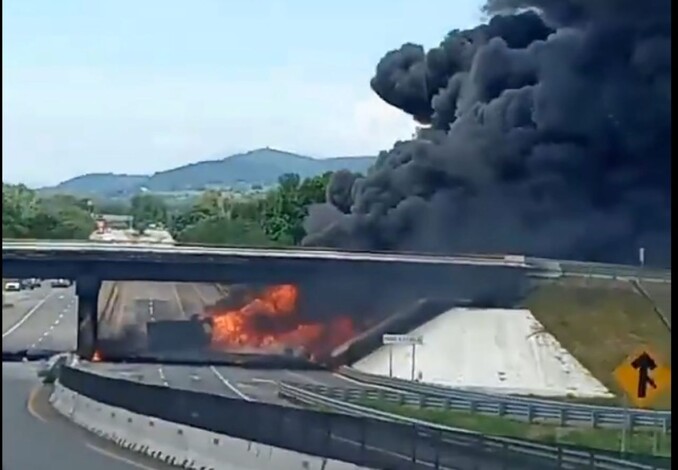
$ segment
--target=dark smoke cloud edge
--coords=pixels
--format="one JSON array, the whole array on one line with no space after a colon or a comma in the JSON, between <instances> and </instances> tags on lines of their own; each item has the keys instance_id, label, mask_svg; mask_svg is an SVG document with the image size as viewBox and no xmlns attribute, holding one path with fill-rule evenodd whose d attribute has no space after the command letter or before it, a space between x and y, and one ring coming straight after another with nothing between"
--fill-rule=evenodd
<instances>
[{"instance_id":1,"label":"dark smoke cloud edge","mask_svg":"<svg viewBox=\"0 0 678 470\"><path fill-rule=\"evenodd\" d=\"M670 266L671 114L671 45L670 0L490 0L483 9L494 17L473 29L451 31L438 47L428 51L409 43L386 54L378 65L370 86L384 101L430 126L416 140L397 142L391 150L383 152L364 178L338 171L330 181L326 204L311 209L304 245L370 250L439 252L501 252L609 262L637 262L638 248L644 247L648 264Z\"/></svg>"}]
</instances>

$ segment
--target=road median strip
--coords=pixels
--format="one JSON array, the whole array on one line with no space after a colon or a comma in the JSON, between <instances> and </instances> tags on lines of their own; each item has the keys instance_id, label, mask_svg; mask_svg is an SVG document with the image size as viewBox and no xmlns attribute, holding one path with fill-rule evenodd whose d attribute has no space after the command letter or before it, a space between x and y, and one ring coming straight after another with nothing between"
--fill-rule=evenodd
<instances>
[{"instance_id":1,"label":"road median strip","mask_svg":"<svg viewBox=\"0 0 678 470\"><path fill-rule=\"evenodd\" d=\"M296 468L336 470L368 470L362 466L312 454L266 441L275 440L294 440L294 433L281 430L273 435L264 423L276 421L276 409L268 419L268 406L225 397L136 383L127 379L106 377L93 371L63 367L52 391L49 401L54 409L77 425L123 448L181 468L208 470L244 468L252 470L276 470L280 468ZM247 412L253 420L262 420L258 427L240 419L230 423L218 422L217 427L233 428L234 432L219 431L214 426L213 413L222 413L228 416L238 412L245 403L252 409ZM135 402L131 406L129 397L138 395L155 398L143 404ZM156 406L158 401L180 403L181 412L171 407ZM299 410L283 409L284 413L299 415ZM257 434L259 428L266 430ZM176 400L181 395L185 400Z\"/></svg>"}]
</instances>

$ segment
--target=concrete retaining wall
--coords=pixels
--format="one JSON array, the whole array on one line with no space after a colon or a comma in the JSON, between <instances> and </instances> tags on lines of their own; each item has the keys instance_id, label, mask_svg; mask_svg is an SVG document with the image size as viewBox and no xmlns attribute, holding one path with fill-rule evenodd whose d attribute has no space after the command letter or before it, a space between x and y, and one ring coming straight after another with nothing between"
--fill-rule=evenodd
<instances>
[{"instance_id":1,"label":"concrete retaining wall","mask_svg":"<svg viewBox=\"0 0 678 470\"><path fill-rule=\"evenodd\" d=\"M185 469L218 470L358 470L365 467L303 454L214 433L203 430L133 413L121 408L105 405L70 390L57 382L49 400L54 408L76 424L103 438L114 442L121 447L150 456L154 458Z\"/></svg>"},{"instance_id":2,"label":"concrete retaining wall","mask_svg":"<svg viewBox=\"0 0 678 470\"><path fill-rule=\"evenodd\" d=\"M101 286L98 298L98 312L100 320L105 321L109 321L112 314L115 309L115 304L116 304L119 292L119 288L117 283L113 282L104 281Z\"/></svg>"}]
</instances>

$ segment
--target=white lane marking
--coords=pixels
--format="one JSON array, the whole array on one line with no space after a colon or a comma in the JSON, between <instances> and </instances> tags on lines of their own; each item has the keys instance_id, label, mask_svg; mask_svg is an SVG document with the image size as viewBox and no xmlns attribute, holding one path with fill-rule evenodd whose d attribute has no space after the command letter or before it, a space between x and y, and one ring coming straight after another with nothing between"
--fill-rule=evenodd
<instances>
[{"instance_id":1,"label":"white lane marking","mask_svg":"<svg viewBox=\"0 0 678 470\"><path fill-rule=\"evenodd\" d=\"M189 316L184 307L181 301L181 300L180 296L178 292L177 283L173 284L173 292L175 299L177 302L179 308L179 312L184 318L188 318Z\"/></svg>"},{"instance_id":2,"label":"white lane marking","mask_svg":"<svg viewBox=\"0 0 678 470\"><path fill-rule=\"evenodd\" d=\"M52 292L49 294L40 301L31 309L16 323L5 332L2 334L2 338L4 338L11 334L19 328L49 299L55 294Z\"/></svg>"},{"instance_id":3,"label":"white lane marking","mask_svg":"<svg viewBox=\"0 0 678 470\"><path fill-rule=\"evenodd\" d=\"M237 395L242 399L246 401L252 401L252 399L243 393L237 388L233 385L217 370L215 366L210 366L210 369L215 375L223 384Z\"/></svg>"},{"instance_id":4,"label":"white lane marking","mask_svg":"<svg viewBox=\"0 0 678 470\"><path fill-rule=\"evenodd\" d=\"M353 379L342 375L337 373L333 373L331 374L335 377L351 383L354 384L358 385L362 387L376 388L385 389L390 389L387 387L380 386L374 385L369 385L362 382L357 381Z\"/></svg>"},{"instance_id":5,"label":"white lane marking","mask_svg":"<svg viewBox=\"0 0 678 470\"><path fill-rule=\"evenodd\" d=\"M303 382L310 382L315 385L323 385L323 382L317 380L309 376L306 376L297 372L287 370L286 373L291 376L296 377L302 381Z\"/></svg>"},{"instance_id":6,"label":"white lane marking","mask_svg":"<svg viewBox=\"0 0 678 470\"><path fill-rule=\"evenodd\" d=\"M164 386L169 386L169 384L164 373L164 371L162 367L159 367L158 371L159 373L159 375Z\"/></svg>"},{"instance_id":7,"label":"white lane marking","mask_svg":"<svg viewBox=\"0 0 678 470\"><path fill-rule=\"evenodd\" d=\"M153 467L145 465L115 454L111 452L96 446L90 443L85 443L85 446L91 450L97 453L107 457L124 463L137 468L144 470L157 470L157 467Z\"/></svg>"},{"instance_id":8,"label":"white lane marking","mask_svg":"<svg viewBox=\"0 0 678 470\"><path fill-rule=\"evenodd\" d=\"M191 283L191 285L197 294L203 304L203 308L205 306L212 305L200 290L196 284L195 283Z\"/></svg>"},{"instance_id":9,"label":"white lane marking","mask_svg":"<svg viewBox=\"0 0 678 470\"><path fill-rule=\"evenodd\" d=\"M256 377L254 377L250 379L250 382L257 383L273 384L277 384L278 382L274 381L276 380L268 379L264 379Z\"/></svg>"}]
</instances>

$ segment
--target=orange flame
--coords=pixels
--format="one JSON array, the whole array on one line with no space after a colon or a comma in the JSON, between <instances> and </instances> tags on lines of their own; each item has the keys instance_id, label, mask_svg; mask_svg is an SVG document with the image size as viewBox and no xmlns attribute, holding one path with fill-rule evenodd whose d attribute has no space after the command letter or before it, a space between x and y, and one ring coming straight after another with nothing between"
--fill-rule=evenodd
<instances>
[{"instance_id":1,"label":"orange flame","mask_svg":"<svg viewBox=\"0 0 678 470\"><path fill-rule=\"evenodd\" d=\"M313 358L327 353L340 344L354 337L354 325L349 317L336 317L327 323L313 322L304 322L297 317L297 303L299 295L297 286L286 284L269 287L241 308L227 311L211 310L212 324L211 343L213 347L221 349L250 347L255 348L301 348Z\"/></svg>"},{"instance_id":2,"label":"orange flame","mask_svg":"<svg viewBox=\"0 0 678 470\"><path fill-rule=\"evenodd\" d=\"M97 350L95 350L91 360L93 362L100 362L102 361L102 357L99 351Z\"/></svg>"}]
</instances>

